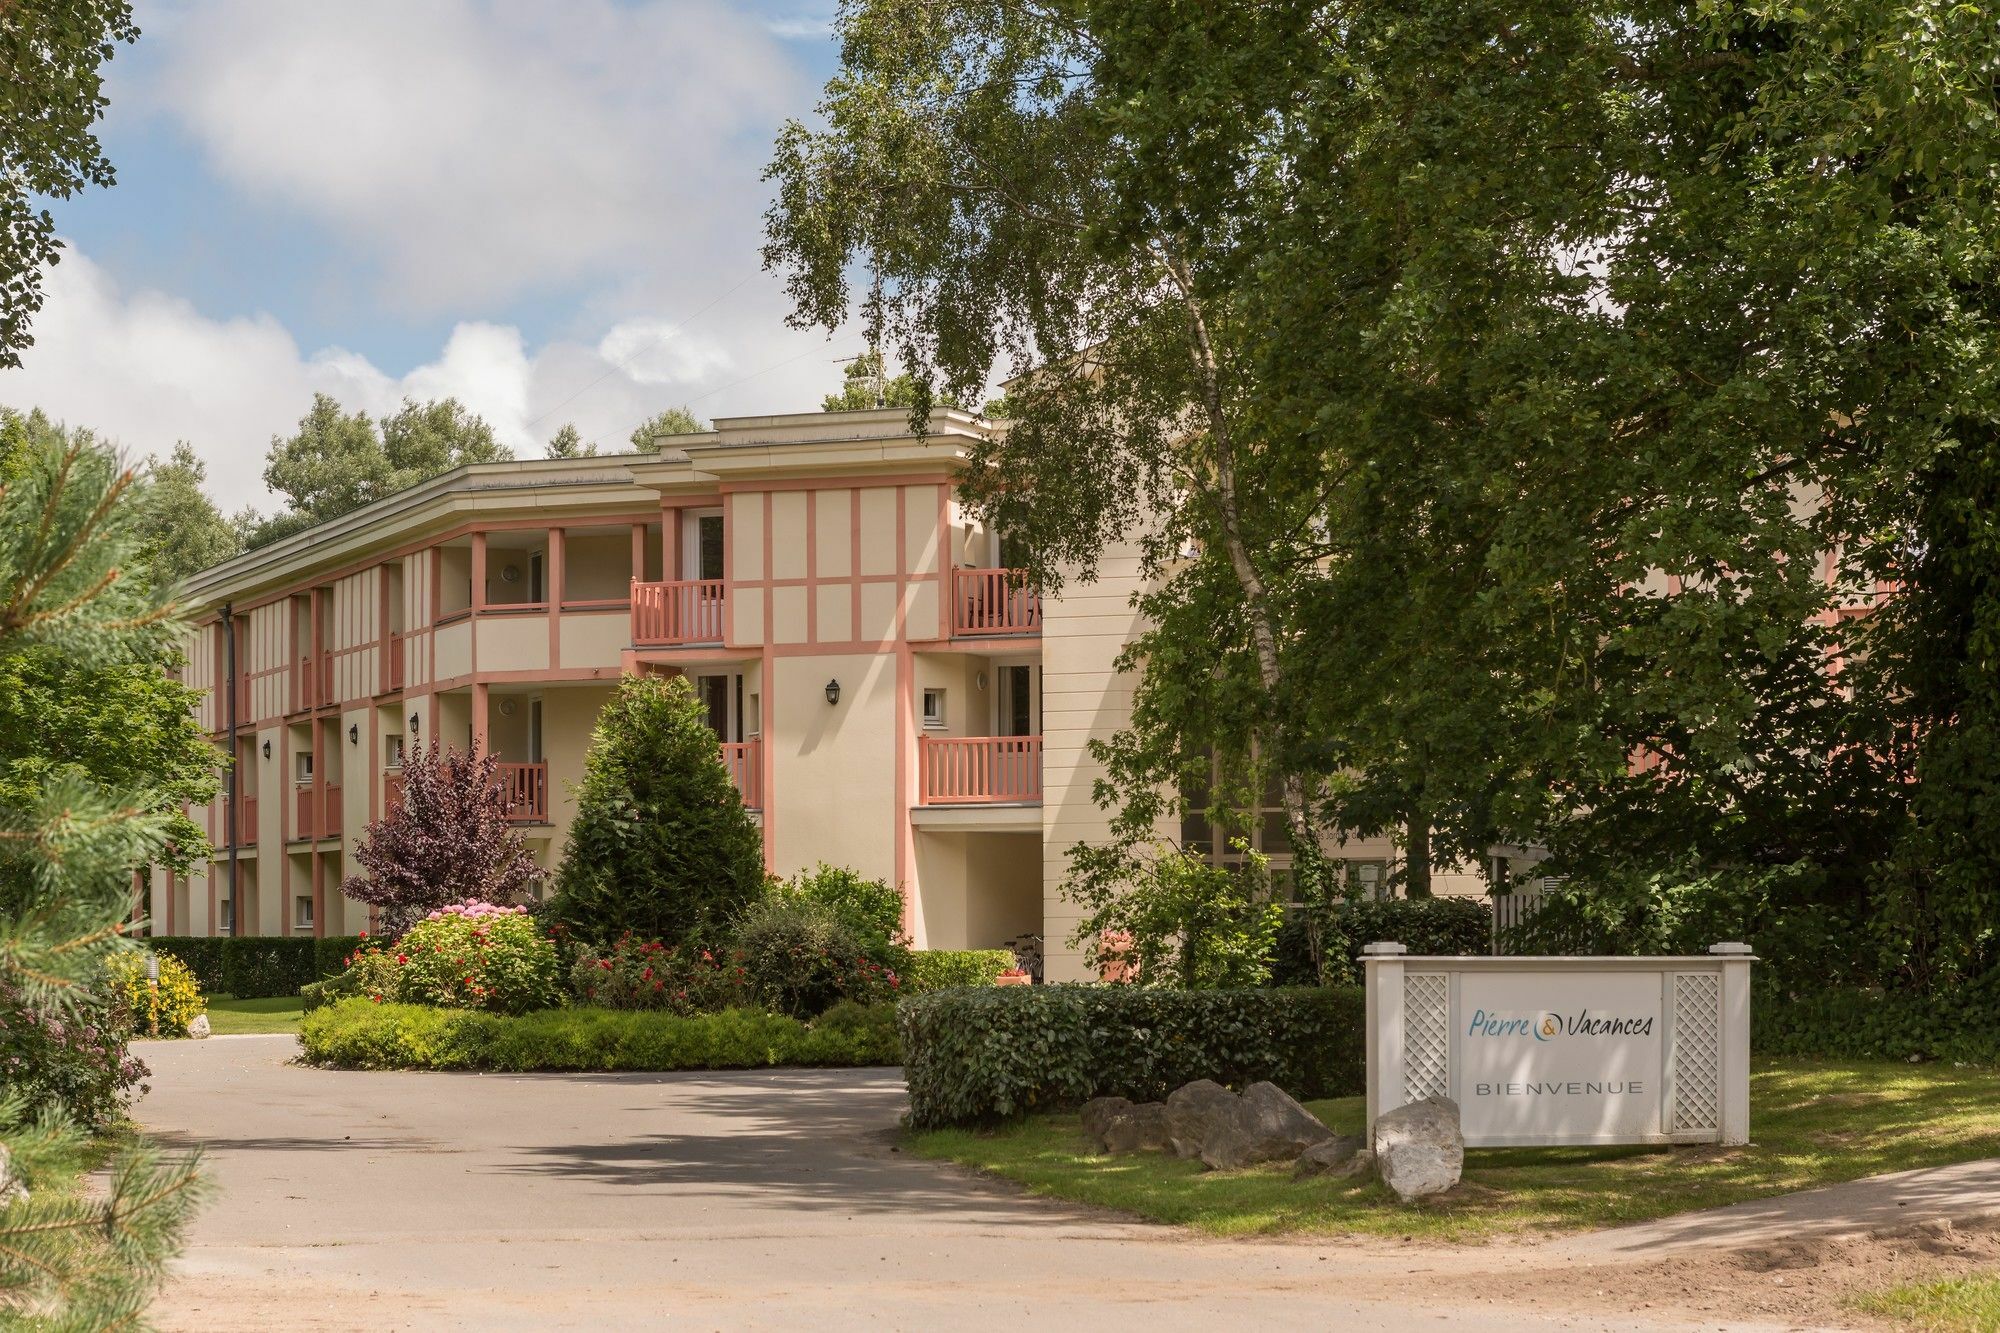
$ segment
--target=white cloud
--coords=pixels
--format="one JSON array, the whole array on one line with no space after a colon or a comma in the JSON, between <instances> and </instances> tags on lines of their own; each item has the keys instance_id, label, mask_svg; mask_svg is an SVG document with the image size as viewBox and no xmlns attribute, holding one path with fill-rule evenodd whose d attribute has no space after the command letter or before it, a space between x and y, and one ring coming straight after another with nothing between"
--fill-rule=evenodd
<instances>
[{"instance_id":1,"label":"white cloud","mask_svg":"<svg viewBox=\"0 0 2000 1333\"><path fill-rule=\"evenodd\" d=\"M383 302L408 311L458 313L524 295L679 266L693 280L713 280L719 266L755 270L755 231L765 195L759 179L778 119L812 104L812 87L777 35L753 14L707 0L634 5L606 0L353 0L317 5L272 4L265 0L164 0L141 16L158 42L159 66L131 94L192 136L212 171L254 201L291 207L327 228L371 270Z\"/></svg>"},{"instance_id":2,"label":"white cloud","mask_svg":"<svg viewBox=\"0 0 2000 1333\"><path fill-rule=\"evenodd\" d=\"M621 447L634 426L664 407L690 402L701 416L811 409L840 375L832 361L856 349L788 330L747 344L754 361L732 356L712 332L648 314L614 323L594 344L559 340L531 348L513 326L473 321L457 323L436 358L399 376L385 372L366 357L339 347L305 353L282 323L269 316L212 320L188 301L152 290L122 291L104 270L73 248L48 275L47 300L20 368L0 373L0 403L23 409L37 405L64 422L94 427L135 453L162 454L183 438L209 463L210 490L225 508L273 504L260 480L270 437L291 432L317 390L379 417L403 400L455 396L494 425L497 436L520 456L535 456L565 421L608 447Z\"/></svg>"}]
</instances>

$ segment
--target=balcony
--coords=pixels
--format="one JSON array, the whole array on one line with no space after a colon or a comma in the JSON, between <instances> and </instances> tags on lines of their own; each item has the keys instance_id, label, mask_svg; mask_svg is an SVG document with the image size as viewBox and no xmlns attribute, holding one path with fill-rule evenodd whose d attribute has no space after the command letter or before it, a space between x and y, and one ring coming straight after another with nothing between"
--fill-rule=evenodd
<instances>
[{"instance_id":1,"label":"balcony","mask_svg":"<svg viewBox=\"0 0 2000 1333\"><path fill-rule=\"evenodd\" d=\"M1009 737L921 737L919 743L919 805L929 806L1008 805L1039 804L1042 800L1042 736L1013 736Z\"/></svg>"},{"instance_id":2,"label":"balcony","mask_svg":"<svg viewBox=\"0 0 2000 1333\"><path fill-rule=\"evenodd\" d=\"M635 580L630 587L633 645L647 647L720 643L723 637L724 580L686 580L648 583Z\"/></svg>"},{"instance_id":3,"label":"balcony","mask_svg":"<svg viewBox=\"0 0 2000 1333\"><path fill-rule=\"evenodd\" d=\"M1039 596L1020 582L1021 571L997 568L956 568L953 572L953 635L958 636L1016 636L1040 634L1041 626Z\"/></svg>"},{"instance_id":4,"label":"balcony","mask_svg":"<svg viewBox=\"0 0 2000 1333\"><path fill-rule=\"evenodd\" d=\"M739 793L746 809L757 809L761 807L761 770L760 743L755 741L721 744L722 761Z\"/></svg>"},{"instance_id":5,"label":"balcony","mask_svg":"<svg viewBox=\"0 0 2000 1333\"><path fill-rule=\"evenodd\" d=\"M294 702L293 711L305 711L334 703L332 654L324 653L302 657L297 664L293 685Z\"/></svg>"},{"instance_id":6,"label":"balcony","mask_svg":"<svg viewBox=\"0 0 2000 1333\"><path fill-rule=\"evenodd\" d=\"M509 804L507 819L515 823L548 823L548 776L546 763L503 763L495 765L502 792Z\"/></svg>"},{"instance_id":7,"label":"balcony","mask_svg":"<svg viewBox=\"0 0 2000 1333\"><path fill-rule=\"evenodd\" d=\"M318 788L308 783L295 785L295 819L290 838L295 841L340 837L342 824L342 788L336 784Z\"/></svg>"},{"instance_id":8,"label":"balcony","mask_svg":"<svg viewBox=\"0 0 2000 1333\"><path fill-rule=\"evenodd\" d=\"M232 845L239 847L254 845L257 841L258 799L252 795L239 798L233 845L229 840L229 831L226 825L218 830L218 844L225 846Z\"/></svg>"},{"instance_id":9,"label":"balcony","mask_svg":"<svg viewBox=\"0 0 2000 1333\"><path fill-rule=\"evenodd\" d=\"M405 682L405 648L407 632L394 632L389 635L387 642L387 689L392 691L401 689Z\"/></svg>"}]
</instances>

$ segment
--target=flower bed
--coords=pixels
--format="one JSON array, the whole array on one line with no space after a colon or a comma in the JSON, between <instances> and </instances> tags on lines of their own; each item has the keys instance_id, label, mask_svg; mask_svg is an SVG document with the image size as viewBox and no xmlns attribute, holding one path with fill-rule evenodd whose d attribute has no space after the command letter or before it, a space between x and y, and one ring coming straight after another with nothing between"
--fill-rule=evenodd
<instances>
[{"instance_id":1,"label":"flower bed","mask_svg":"<svg viewBox=\"0 0 2000 1333\"><path fill-rule=\"evenodd\" d=\"M374 1002L364 998L347 1000L309 1012L301 1027L301 1040L308 1062L351 1069L474 1069L504 1071L657 1071L794 1066L890 1066L900 1060L891 1005L838 1005L811 1022L737 1008L693 1017L658 1011L616 1011L598 1008L549 1009L519 1015Z\"/></svg>"}]
</instances>

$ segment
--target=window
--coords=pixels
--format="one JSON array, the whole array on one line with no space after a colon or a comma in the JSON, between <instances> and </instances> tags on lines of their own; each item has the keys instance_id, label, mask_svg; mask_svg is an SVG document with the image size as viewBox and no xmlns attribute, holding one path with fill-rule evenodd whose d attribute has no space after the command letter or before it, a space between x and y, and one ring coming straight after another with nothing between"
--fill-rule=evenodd
<instances>
[{"instance_id":1,"label":"window","mask_svg":"<svg viewBox=\"0 0 2000 1333\"><path fill-rule=\"evenodd\" d=\"M928 688L923 691L922 725L928 729L943 729L946 725L946 713L945 690Z\"/></svg>"},{"instance_id":2,"label":"window","mask_svg":"<svg viewBox=\"0 0 2000 1333\"><path fill-rule=\"evenodd\" d=\"M403 765L404 751L404 738L400 735L392 735L385 738L385 766L391 768L399 768Z\"/></svg>"},{"instance_id":3,"label":"window","mask_svg":"<svg viewBox=\"0 0 2000 1333\"><path fill-rule=\"evenodd\" d=\"M747 695L744 717L744 728L747 737L754 738L761 734L761 714L760 695L754 691Z\"/></svg>"},{"instance_id":4,"label":"window","mask_svg":"<svg viewBox=\"0 0 2000 1333\"><path fill-rule=\"evenodd\" d=\"M312 779L314 770L313 755L309 750L295 755L296 779L300 783L308 782Z\"/></svg>"},{"instance_id":5,"label":"window","mask_svg":"<svg viewBox=\"0 0 2000 1333\"><path fill-rule=\"evenodd\" d=\"M717 580L724 578L724 519L721 510L688 513L683 520L682 578L686 579Z\"/></svg>"},{"instance_id":6,"label":"window","mask_svg":"<svg viewBox=\"0 0 2000 1333\"><path fill-rule=\"evenodd\" d=\"M218 923L221 933L234 934L234 924L233 901L227 898L222 898L218 904Z\"/></svg>"},{"instance_id":7,"label":"window","mask_svg":"<svg viewBox=\"0 0 2000 1333\"><path fill-rule=\"evenodd\" d=\"M1377 899L1389 896L1387 863L1382 861L1352 861L1345 863L1348 883L1364 898Z\"/></svg>"},{"instance_id":8,"label":"window","mask_svg":"<svg viewBox=\"0 0 2000 1333\"><path fill-rule=\"evenodd\" d=\"M313 899L309 896L300 896L295 899L295 926L310 928L314 923Z\"/></svg>"}]
</instances>

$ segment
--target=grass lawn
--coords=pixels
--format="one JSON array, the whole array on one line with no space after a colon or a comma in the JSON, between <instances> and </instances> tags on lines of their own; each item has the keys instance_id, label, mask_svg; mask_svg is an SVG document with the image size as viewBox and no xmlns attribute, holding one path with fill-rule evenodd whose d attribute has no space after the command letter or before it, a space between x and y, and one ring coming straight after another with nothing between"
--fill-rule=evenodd
<instances>
[{"instance_id":1,"label":"grass lawn","mask_svg":"<svg viewBox=\"0 0 2000 1333\"><path fill-rule=\"evenodd\" d=\"M2000 1327L2000 1277L1973 1277L1903 1285L1851 1301L1855 1308L1893 1320L1899 1327L1929 1333L1983 1333Z\"/></svg>"},{"instance_id":2,"label":"grass lawn","mask_svg":"<svg viewBox=\"0 0 2000 1333\"><path fill-rule=\"evenodd\" d=\"M1894 1171L2000 1155L2000 1071L1925 1065L1759 1060L1752 1074L1752 1146L1744 1148L1585 1148L1483 1149L1469 1153L1463 1184L1448 1199L1403 1208L1379 1182L1291 1181L1288 1167L1214 1173L1164 1154L1100 1157L1084 1144L1074 1115L1038 1116L994 1131L940 1130L906 1135L908 1149L1013 1180L1035 1194L1120 1210L1221 1235L1294 1232L1370 1234L1464 1240L1515 1231L1603 1227ZM1364 1111L1359 1097L1309 1103L1311 1110L1337 1132L1361 1133Z\"/></svg>"},{"instance_id":3,"label":"grass lawn","mask_svg":"<svg viewBox=\"0 0 2000 1333\"><path fill-rule=\"evenodd\" d=\"M295 996L238 1000L227 996L210 996L207 1008L213 1035L225 1035L283 1033L296 1034L303 1016L302 998Z\"/></svg>"}]
</instances>

